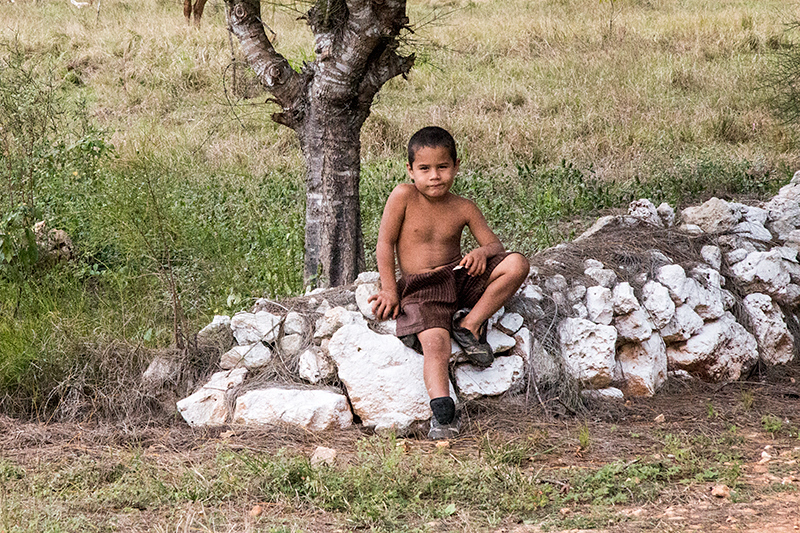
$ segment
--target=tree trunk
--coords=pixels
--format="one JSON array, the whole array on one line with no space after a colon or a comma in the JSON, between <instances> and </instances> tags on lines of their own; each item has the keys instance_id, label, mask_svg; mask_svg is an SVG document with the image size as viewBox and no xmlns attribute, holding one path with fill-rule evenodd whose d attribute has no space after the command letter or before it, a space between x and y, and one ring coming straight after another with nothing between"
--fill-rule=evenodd
<instances>
[{"instance_id":1,"label":"tree trunk","mask_svg":"<svg viewBox=\"0 0 800 533\"><path fill-rule=\"evenodd\" d=\"M306 192L306 240L304 275L306 282L313 281L316 286L336 286L351 283L364 266L364 254L360 215L359 190L360 166L360 133L361 123L355 123L352 113L346 109L335 109L330 106L312 106L301 129L298 133L307 167Z\"/></svg>"}]
</instances>

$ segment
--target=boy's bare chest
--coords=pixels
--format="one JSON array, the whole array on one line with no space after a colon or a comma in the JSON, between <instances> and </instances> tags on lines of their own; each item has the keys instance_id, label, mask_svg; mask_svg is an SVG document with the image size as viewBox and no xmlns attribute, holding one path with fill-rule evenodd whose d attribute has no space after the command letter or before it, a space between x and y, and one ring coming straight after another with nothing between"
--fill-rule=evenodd
<instances>
[{"instance_id":1,"label":"boy's bare chest","mask_svg":"<svg viewBox=\"0 0 800 533\"><path fill-rule=\"evenodd\" d=\"M455 206L444 205L437 209L429 209L409 206L406 212L400 238L410 240L417 243L450 243L455 242L460 243L461 235L466 222L463 216Z\"/></svg>"}]
</instances>

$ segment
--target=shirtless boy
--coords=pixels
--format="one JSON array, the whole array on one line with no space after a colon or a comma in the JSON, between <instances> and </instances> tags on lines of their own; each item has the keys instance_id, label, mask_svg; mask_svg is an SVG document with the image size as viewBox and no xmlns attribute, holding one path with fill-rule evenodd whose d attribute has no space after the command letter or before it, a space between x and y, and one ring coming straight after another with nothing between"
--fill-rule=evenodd
<instances>
[{"instance_id":1,"label":"shirtless boy","mask_svg":"<svg viewBox=\"0 0 800 533\"><path fill-rule=\"evenodd\" d=\"M528 274L529 266L527 259L518 253L508 253L490 228L481 212L473 202L449 192L459 168L454 138L439 126L420 129L409 141L407 170L412 183L399 184L387 199L380 226L376 254L382 290L371 298L374 312L378 319L397 318L397 335L401 337L416 334L424 354L423 375L433 414L429 439L448 438L458 434L458 420L450 393L448 369L451 352L451 333L472 363L486 368L493 362L493 355L486 341L486 322L519 287ZM480 246L463 256L460 247L462 232L466 225ZM398 283L395 278L395 255L402 275Z\"/></svg>"}]
</instances>

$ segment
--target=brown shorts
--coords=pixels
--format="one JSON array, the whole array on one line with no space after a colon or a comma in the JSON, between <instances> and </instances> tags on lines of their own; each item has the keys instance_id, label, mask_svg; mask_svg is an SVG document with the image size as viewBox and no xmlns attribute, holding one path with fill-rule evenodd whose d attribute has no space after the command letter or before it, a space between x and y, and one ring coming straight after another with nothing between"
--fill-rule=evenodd
<instances>
[{"instance_id":1,"label":"brown shorts","mask_svg":"<svg viewBox=\"0 0 800 533\"><path fill-rule=\"evenodd\" d=\"M483 294L492 271L509 255L516 252L504 252L488 259L485 272L478 276L468 276L466 269L452 270L461 261L459 260L432 271L400 278L398 284L401 312L397 319L397 336L401 337L433 328L444 328L450 332L453 314L460 309L473 307Z\"/></svg>"}]
</instances>

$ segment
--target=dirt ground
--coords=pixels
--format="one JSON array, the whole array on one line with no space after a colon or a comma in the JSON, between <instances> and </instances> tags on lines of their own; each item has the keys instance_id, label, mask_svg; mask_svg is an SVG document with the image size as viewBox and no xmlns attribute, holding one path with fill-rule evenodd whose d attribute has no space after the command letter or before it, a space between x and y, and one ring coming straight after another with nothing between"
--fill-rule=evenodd
<instances>
[{"instance_id":1,"label":"dirt ground","mask_svg":"<svg viewBox=\"0 0 800 533\"><path fill-rule=\"evenodd\" d=\"M534 523L519 523L507 517L490 526L472 528L447 519L423 525L425 531L485 531L493 533L530 533L542 531L583 531L564 527L592 514L594 531L745 531L778 533L800 531L800 418L797 407L800 396L800 365L769 370L769 375L751 375L745 381L726 384L672 381L653 398L589 405L586 413L572 414L554 408L545 416L540 406L508 408L498 401L486 401L467 406L463 436L448 443L454 456L479 455L488 435L494 441L510 440L537 430L554 444L546 453L531 459L526 468L557 483L566 483L563 473L575 467L596 468L615 461L632 462L664 452L664 435L704 435L714 438L735 430L741 459L739 485L731 494L712 495L719 482L670 484L649 503L608 505L601 517L611 525L598 524L598 506L574 503L551 513L551 518ZM86 455L100 461L114 454L114 450L135 448L169 465L213 458L219 443L236 450L273 451L286 446L310 455L319 444L337 449L342 464L355 455L357 441L371 433L358 427L334 434L313 435L289 430L263 432L233 428L194 430L179 422L142 428L105 424L67 424L23 422L4 417L0 418L0 457L28 469ZM264 505L272 523L290 524L280 529L259 529L249 512L256 502L242 502L222 512L238 516L227 531L349 531L340 518L321 511L299 511L284 505ZM172 526L149 528L159 520L145 511L135 516L126 516L117 524L122 531L202 531L191 526L194 518L206 511L200 506L189 506L174 515ZM402 444L419 453L436 453L436 445L423 439L408 438ZM581 446L580 427L587 429L588 447Z\"/></svg>"}]
</instances>

